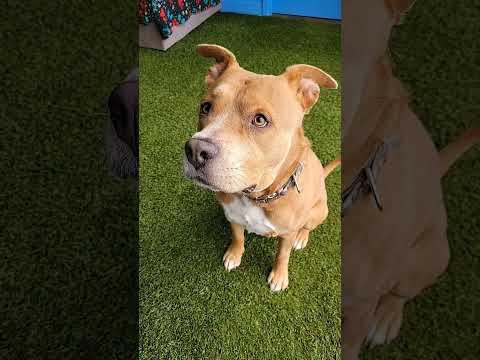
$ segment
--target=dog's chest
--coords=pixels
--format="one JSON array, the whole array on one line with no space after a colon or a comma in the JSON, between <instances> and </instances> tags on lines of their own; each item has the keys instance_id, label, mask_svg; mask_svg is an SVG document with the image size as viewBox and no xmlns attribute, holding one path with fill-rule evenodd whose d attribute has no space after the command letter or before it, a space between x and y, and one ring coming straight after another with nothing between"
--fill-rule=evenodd
<instances>
[{"instance_id":1,"label":"dog's chest","mask_svg":"<svg viewBox=\"0 0 480 360\"><path fill-rule=\"evenodd\" d=\"M252 232L261 235L265 235L273 233L276 233L276 228L270 221L266 215L264 210L256 205L253 201L246 197L235 197L234 200L227 204L226 203L222 203L225 215L230 222L244 226L248 232Z\"/></svg>"}]
</instances>

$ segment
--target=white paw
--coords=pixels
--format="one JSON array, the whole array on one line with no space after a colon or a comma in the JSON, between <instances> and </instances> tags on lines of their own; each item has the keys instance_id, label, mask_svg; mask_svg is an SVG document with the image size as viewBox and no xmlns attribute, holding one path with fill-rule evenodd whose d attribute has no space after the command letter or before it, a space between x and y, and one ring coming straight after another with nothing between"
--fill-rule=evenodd
<instances>
[{"instance_id":1,"label":"white paw","mask_svg":"<svg viewBox=\"0 0 480 360\"><path fill-rule=\"evenodd\" d=\"M398 336L401 327L403 315L403 308L404 300L394 300L394 297L391 297L383 301L379 307L375 316L375 320L366 339L366 344L370 347L384 344L388 344Z\"/></svg>"},{"instance_id":2,"label":"white paw","mask_svg":"<svg viewBox=\"0 0 480 360\"><path fill-rule=\"evenodd\" d=\"M295 250L299 250L303 249L306 245L306 243L304 243L300 240L298 239L297 238L293 244L293 249Z\"/></svg>"},{"instance_id":3,"label":"white paw","mask_svg":"<svg viewBox=\"0 0 480 360\"><path fill-rule=\"evenodd\" d=\"M289 280L288 279L288 272L276 272L272 270L269 275L268 280L267 279L270 289L275 292L276 292L284 290L288 287Z\"/></svg>"},{"instance_id":4,"label":"white paw","mask_svg":"<svg viewBox=\"0 0 480 360\"><path fill-rule=\"evenodd\" d=\"M294 250L300 250L306 247L309 237L309 231L305 229L301 229L297 235L293 243L293 246L292 246Z\"/></svg>"},{"instance_id":5,"label":"white paw","mask_svg":"<svg viewBox=\"0 0 480 360\"><path fill-rule=\"evenodd\" d=\"M392 314L392 318L386 319L380 322L373 325L367 337L366 342L370 348L379 345L388 344L397 337L400 329L401 321L401 317L396 314Z\"/></svg>"},{"instance_id":6,"label":"white paw","mask_svg":"<svg viewBox=\"0 0 480 360\"><path fill-rule=\"evenodd\" d=\"M234 269L240 265L241 261L242 253L239 253L228 248L223 257L223 263L226 271L230 271Z\"/></svg>"}]
</instances>

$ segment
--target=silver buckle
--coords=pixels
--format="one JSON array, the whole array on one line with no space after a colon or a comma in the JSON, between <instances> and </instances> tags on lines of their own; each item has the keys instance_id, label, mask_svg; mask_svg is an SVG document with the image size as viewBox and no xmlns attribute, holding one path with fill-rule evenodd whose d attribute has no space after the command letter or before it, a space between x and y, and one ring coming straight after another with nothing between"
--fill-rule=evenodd
<instances>
[{"instance_id":1,"label":"silver buckle","mask_svg":"<svg viewBox=\"0 0 480 360\"><path fill-rule=\"evenodd\" d=\"M375 180L371 167L367 167L365 170L366 176L371 190L374 196L374 199L376 203L378 209L381 211L383 210L383 206L381 202L379 194L377 189Z\"/></svg>"}]
</instances>

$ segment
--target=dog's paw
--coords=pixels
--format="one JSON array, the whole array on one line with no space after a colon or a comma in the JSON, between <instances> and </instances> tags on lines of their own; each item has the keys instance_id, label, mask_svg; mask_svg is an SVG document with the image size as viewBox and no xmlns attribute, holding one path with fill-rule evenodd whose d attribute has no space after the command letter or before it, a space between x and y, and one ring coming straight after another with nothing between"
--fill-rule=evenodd
<instances>
[{"instance_id":1,"label":"dog's paw","mask_svg":"<svg viewBox=\"0 0 480 360\"><path fill-rule=\"evenodd\" d=\"M309 230L305 229L300 229L293 243L293 249L295 250L299 250L303 249L307 245L309 238Z\"/></svg>"},{"instance_id":2,"label":"dog's paw","mask_svg":"<svg viewBox=\"0 0 480 360\"><path fill-rule=\"evenodd\" d=\"M234 269L240 265L242 256L243 255L243 251L230 247L229 247L225 253L223 257L223 263L226 271L230 271Z\"/></svg>"},{"instance_id":3,"label":"dog's paw","mask_svg":"<svg viewBox=\"0 0 480 360\"><path fill-rule=\"evenodd\" d=\"M388 344L398 336L402 322L403 314L403 308L406 300L393 295L385 295L380 301L375 314L375 318L368 335L366 339L366 343L369 347L373 347L377 345Z\"/></svg>"},{"instance_id":4,"label":"dog's paw","mask_svg":"<svg viewBox=\"0 0 480 360\"><path fill-rule=\"evenodd\" d=\"M288 271L278 271L272 270L269 275L268 278L268 284L271 290L275 292L281 291L286 289L288 286L289 281L288 276Z\"/></svg>"}]
</instances>

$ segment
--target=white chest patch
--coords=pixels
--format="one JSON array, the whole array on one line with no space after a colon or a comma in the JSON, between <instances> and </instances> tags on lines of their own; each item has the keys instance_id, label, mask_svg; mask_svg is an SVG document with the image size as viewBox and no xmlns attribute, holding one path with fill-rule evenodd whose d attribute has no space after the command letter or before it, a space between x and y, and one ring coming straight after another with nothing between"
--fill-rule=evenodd
<instances>
[{"instance_id":1,"label":"white chest patch","mask_svg":"<svg viewBox=\"0 0 480 360\"><path fill-rule=\"evenodd\" d=\"M242 196L243 197L235 197L233 201L228 204L222 204L226 218L231 222L244 226L249 233L255 233L259 235L265 235L269 233L276 232L276 228L268 219L263 209L255 205L253 201L246 197Z\"/></svg>"}]
</instances>

